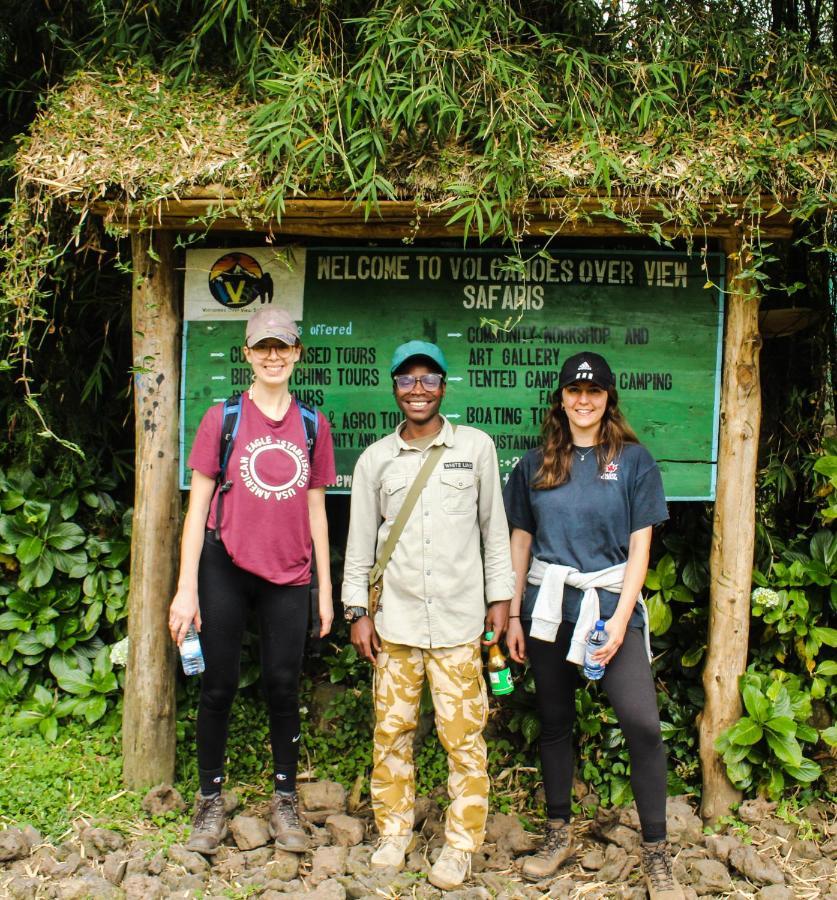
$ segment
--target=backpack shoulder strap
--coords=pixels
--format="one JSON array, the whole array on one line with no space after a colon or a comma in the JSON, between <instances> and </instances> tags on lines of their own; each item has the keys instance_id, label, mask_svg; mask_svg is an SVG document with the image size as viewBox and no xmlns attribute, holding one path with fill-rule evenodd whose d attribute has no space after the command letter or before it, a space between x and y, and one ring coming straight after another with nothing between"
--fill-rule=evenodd
<instances>
[{"instance_id":1,"label":"backpack shoulder strap","mask_svg":"<svg viewBox=\"0 0 837 900\"><path fill-rule=\"evenodd\" d=\"M306 435L307 447L309 458L312 459L319 425L319 417L316 409L296 399L301 414Z\"/></svg>"},{"instance_id":2,"label":"backpack shoulder strap","mask_svg":"<svg viewBox=\"0 0 837 900\"><path fill-rule=\"evenodd\" d=\"M241 394L228 399L224 401L222 424L219 447L219 472L216 478L216 482L218 493L218 500L216 506L216 517L215 536L217 540L221 542L221 526L223 511L223 496L231 487L233 483L226 478L227 467L241 420L242 403Z\"/></svg>"},{"instance_id":3,"label":"backpack shoulder strap","mask_svg":"<svg viewBox=\"0 0 837 900\"><path fill-rule=\"evenodd\" d=\"M216 480L222 485L226 480L226 470L240 423L242 405L241 394L224 401L223 416L219 450L219 473Z\"/></svg>"}]
</instances>

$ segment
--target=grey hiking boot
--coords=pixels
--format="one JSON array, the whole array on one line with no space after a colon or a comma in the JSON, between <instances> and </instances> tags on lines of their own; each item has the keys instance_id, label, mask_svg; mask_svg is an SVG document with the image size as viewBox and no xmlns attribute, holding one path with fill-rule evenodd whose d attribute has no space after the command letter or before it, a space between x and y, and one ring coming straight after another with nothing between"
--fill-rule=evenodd
<instances>
[{"instance_id":1,"label":"grey hiking boot","mask_svg":"<svg viewBox=\"0 0 837 900\"><path fill-rule=\"evenodd\" d=\"M310 840L300 823L298 811L298 800L296 792L289 794L275 792L271 800L268 822L269 832L274 839L276 847L286 851L300 853L310 848Z\"/></svg>"},{"instance_id":2,"label":"grey hiking boot","mask_svg":"<svg viewBox=\"0 0 837 900\"><path fill-rule=\"evenodd\" d=\"M185 845L186 849L206 855L214 855L227 834L226 816L223 799L219 793L207 798L199 797L197 810L193 820L191 834Z\"/></svg>"},{"instance_id":3,"label":"grey hiking boot","mask_svg":"<svg viewBox=\"0 0 837 900\"><path fill-rule=\"evenodd\" d=\"M565 820L548 820L546 826L544 840L540 849L534 854L526 858L521 869L523 875L527 880L535 882L553 875L558 869L575 851L571 826Z\"/></svg>"},{"instance_id":4,"label":"grey hiking boot","mask_svg":"<svg viewBox=\"0 0 837 900\"><path fill-rule=\"evenodd\" d=\"M641 846L642 868L650 900L685 900L684 892L673 873L671 853L667 841L662 841L651 843L643 842Z\"/></svg>"}]
</instances>

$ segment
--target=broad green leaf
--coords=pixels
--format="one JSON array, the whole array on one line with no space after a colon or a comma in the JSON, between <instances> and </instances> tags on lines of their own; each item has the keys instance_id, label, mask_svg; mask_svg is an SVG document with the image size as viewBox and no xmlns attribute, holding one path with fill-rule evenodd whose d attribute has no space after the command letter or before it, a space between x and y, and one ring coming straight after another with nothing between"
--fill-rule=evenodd
<instances>
[{"instance_id":1,"label":"broad green leaf","mask_svg":"<svg viewBox=\"0 0 837 900\"><path fill-rule=\"evenodd\" d=\"M669 596L675 601L685 603L693 603L694 597L691 591L684 584L675 584L668 592Z\"/></svg>"},{"instance_id":2,"label":"broad green leaf","mask_svg":"<svg viewBox=\"0 0 837 900\"><path fill-rule=\"evenodd\" d=\"M75 695L86 696L92 691L93 687L91 677L80 669L70 666L63 657L56 654L50 658L49 667L62 690Z\"/></svg>"},{"instance_id":3,"label":"broad green leaf","mask_svg":"<svg viewBox=\"0 0 837 900\"><path fill-rule=\"evenodd\" d=\"M837 747L837 725L833 725L820 732L820 736L825 743L832 747Z\"/></svg>"},{"instance_id":4,"label":"broad green leaf","mask_svg":"<svg viewBox=\"0 0 837 900\"><path fill-rule=\"evenodd\" d=\"M812 743L816 742L818 740L819 734L816 729L804 722L798 722L796 726L796 734L797 740L801 742Z\"/></svg>"},{"instance_id":5,"label":"broad green leaf","mask_svg":"<svg viewBox=\"0 0 837 900\"><path fill-rule=\"evenodd\" d=\"M43 549L43 543L39 537L35 536L30 536L22 540L18 545L16 555L21 564L25 565L30 564L39 558Z\"/></svg>"},{"instance_id":6,"label":"broad green leaf","mask_svg":"<svg viewBox=\"0 0 837 900\"><path fill-rule=\"evenodd\" d=\"M57 524L49 529L46 537L46 541L48 545L56 549L65 551L73 548L84 542L85 538L85 533L79 525L71 522L62 522Z\"/></svg>"},{"instance_id":7,"label":"broad green leaf","mask_svg":"<svg viewBox=\"0 0 837 900\"><path fill-rule=\"evenodd\" d=\"M767 790L768 794L771 799L778 799L783 793L785 786L785 780L784 775L781 769L777 767L770 767L770 776L767 783Z\"/></svg>"},{"instance_id":8,"label":"broad green leaf","mask_svg":"<svg viewBox=\"0 0 837 900\"><path fill-rule=\"evenodd\" d=\"M785 771L798 782L809 783L818 779L822 773L821 768L815 761L803 757L799 765L785 765Z\"/></svg>"},{"instance_id":9,"label":"broad green leaf","mask_svg":"<svg viewBox=\"0 0 837 900\"><path fill-rule=\"evenodd\" d=\"M682 655L681 660L681 664L686 668L694 667L701 661L705 653L706 645L705 644L697 646L693 646Z\"/></svg>"},{"instance_id":10,"label":"broad green leaf","mask_svg":"<svg viewBox=\"0 0 837 900\"><path fill-rule=\"evenodd\" d=\"M748 717L743 717L729 729L727 733L729 740L731 744L744 745L748 746L756 743L762 738L763 730L759 724Z\"/></svg>"},{"instance_id":11,"label":"broad green leaf","mask_svg":"<svg viewBox=\"0 0 837 900\"><path fill-rule=\"evenodd\" d=\"M46 554L42 554L33 565L23 565L21 572L21 576L19 580L20 585L23 589L28 591L32 588L38 588L42 587L48 583L52 577L54 571L54 567L50 558Z\"/></svg>"},{"instance_id":12,"label":"broad green leaf","mask_svg":"<svg viewBox=\"0 0 837 900\"><path fill-rule=\"evenodd\" d=\"M814 465L814 470L830 479L837 487L837 457L833 456L824 456L817 460Z\"/></svg>"},{"instance_id":13,"label":"broad green leaf","mask_svg":"<svg viewBox=\"0 0 837 900\"><path fill-rule=\"evenodd\" d=\"M730 744L728 749L723 754L723 760L727 765L731 765L746 759L751 749L749 745L739 744Z\"/></svg>"},{"instance_id":14,"label":"broad green leaf","mask_svg":"<svg viewBox=\"0 0 837 900\"><path fill-rule=\"evenodd\" d=\"M83 715L86 721L91 724L101 718L105 713L107 709L107 702L104 696L100 695L96 695L85 699L80 699L77 703L74 712L74 716Z\"/></svg>"},{"instance_id":15,"label":"broad green leaf","mask_svg":"<svg viewBox=\"0 0 837 900\"><path fill-rule=\"evenodd\" d=\"M748 788L752 782L752 765L744 760L727 766L727 773L730 780L735 786L742 790Z\"/></svg>"},{"instance_id":16,"label":"broad green leaf","mask_svg":"<svg viewBox=\"0 0 837 900\"><path fill-rule=\"evenodd\" d=\"M759 689L752 685L746 685L742 691L743 701L749 715L756 722L763 724L769 717L770 709L771 705L768 699Z\"/></svg>"},{"instance_id":17,"label":"broad green leaf","mask_svg":"<svg viewBox=\"0 0 837 900\"><path fill-rule=\"evenodd\" d=\"M796 722L791 718L783 716L777 716L769 719L764 725L765 729L777 735L792 736L796 734Z\"/></svg>"},{"instance_id":18,"label":"broad green leaf","mask_svg":"<svg viewBox=\"0 0 837 900\"><path fill-rule=\"evenodd\" d=\"M818 626L811 629L810 633L820 644L824 644L830 647L837 647L837 629L823 626Z\"/></svg>"},{"instance_id":19,"label":"broad green leaf","mask_svg":"<svg viewBox=\"0 0 837 900\"><path fill-rule=\"evenodd\" d=\"M656 635L664 634L670 626L673 619L670 607L665 602L662 598L661 593L657 593L646 599L646 605L648 610L649 622L649 627L652 633Z\"/></svg>"},{"instance_id":20,"label":"broad green leaf","mask_svg":"<svg viewBox=\"0 0 837 900\"><path fill-rule=\"evenodd\" d=\"M787 689L778 681L774 681L767 690L767 695L773 702L772 717L784 717L794 719L793 707Z\"/></svg>"},{"instance_id":21,"label":"broad green leaf","mask_svg":"<svg viewBox=\"0 0 837 900\"><path fill-rule=\"evenodd\" d=\"M823 660L817 667L815 671L817 675L829 677L837 676L837 661L831 660Z\"/></svg>"},{"instance_id":22,"label":"broad green leaf","mask_svg":"<svg viewBox=\"0 0 837 900\"><path fill-rule=\"evenodd\" d=\"M673 587L677 580L676 571L676 567L673 559L670 554L666 554L660 561L657 567L657 572L661 585L662 589L669 589Z\"/></svg>"},{"instance_id":23,"label":"broad green leaf","mask_svg":"<svg viewBox=\"0 0 837 900\"><path fill-rule=\"evenodd\" d=\"M810 544L811 556L816 560L824 564L827 569L832 568L837 561L837 534L834 534L828 530L824 529L817 532L812 538Z\"/></svg>"},{"instance_id":24,"label":"broad green leaf","mask_svg":"<svg viewBox=\"0 0 837 900\"><path fill-rule=\"evenodd\" d=\"M75 514L78 508L79 502L78 495L74 492L73 492L66 495L61 501L59 507L60 514L63 520L71 519Z\"/></svg>"},{"instance_id":25,"label":"broad green leaf","mask_svg":"<svg viewBox=\"0 0 837 900\"><path fill-rule=\"evenodd\" d=\"M38 725L38 729L45 740L51 743L55 741L57 737L58 727L58 723L56 718L53 714L42 718Z\"/></svg>"},{"instance_id":26,"label":"broad green leaf","mask_svg":"<svg viewBox=\"0 0 837 900\"><path fill-rule=\"evenodd\" d=\"M765 736L768 744L778 758L787 765L796 766L801 765L803 756L801 748L795 737L778 734L770 731L765 731Z\"/></svg>"},{"instance_id":27,"label":"broad green leaf","mask_svg":"<svg viewBox=\"0 0 837 900\"><path fill-rule=\"evenodd\" d=\"M645 586L648 590L655 591L661 590L661 584L660 579L655 570L649 568L646 574Z\"/></svg>"},{"instance_id":28,"label":"broad green leaf","mask_svg":"<svg viewBox=\"0 0 837 900\"><path fill-rule=\"evenodd\" d=\"M17 629L27 631L32 627L30 620L13 611L8 610L0 615L0 630L12 630Z\"/></svg>"}]
</instances>

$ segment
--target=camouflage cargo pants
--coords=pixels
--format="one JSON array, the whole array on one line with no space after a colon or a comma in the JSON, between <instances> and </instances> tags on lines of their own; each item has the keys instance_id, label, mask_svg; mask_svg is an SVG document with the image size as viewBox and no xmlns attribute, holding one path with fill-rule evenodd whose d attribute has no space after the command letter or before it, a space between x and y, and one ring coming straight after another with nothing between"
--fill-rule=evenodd
<instances>
[{"instance_id":1,"label":"camouflage cargo pants","mask_svg":"<svg viewBox=\"0 0 837 900\"><path fill-rule=\"evenodd\" d=\"M487 749L482 734L488 711L486 687L482 674L480 645L477 641L451 648L423 649L383 641L375 666L374 693L376 720L371 788L372 804L379 833L383 835L405 834L412 830L414 821L415 779L413 760L413 743L424 679L428 679L434 704L437 734L448 755L448 790L451 801L446 817L446 840L452 847L475 852L483 843L488 807Z\"/></svg>"}]
</instances>

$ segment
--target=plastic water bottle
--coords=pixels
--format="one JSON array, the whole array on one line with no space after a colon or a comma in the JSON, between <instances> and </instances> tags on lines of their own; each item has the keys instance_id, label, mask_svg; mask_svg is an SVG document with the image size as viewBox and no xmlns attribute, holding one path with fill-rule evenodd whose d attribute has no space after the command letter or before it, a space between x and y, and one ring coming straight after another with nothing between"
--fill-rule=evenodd
<instances>
[{"instance_id":1,"label":"plastic water bottle","mask_svg":"<svg viewBox=\"0 0 837 900\"><path fill-rule=\"evenodd\" d=\"M489 682L492 693L497 696L509 694L514 691L514 685L508 664L499 646L495 644L489 647L487 668L489 676ZM485 632L485 640L491 640L494 636L494 631Z\"/></svg>"},{"instance_id":2,"label":"plastic water bottle","mask_svg":"<svg viewBox=\"0 0 837 900\"><path fill-rule=\"evenodd\" d=\"M590 632L588 636L585 652L583 671L586 677L591 680L598 680L602 678L605 670L605 666L595 660L592 655L596 651L607 642L608 636L605 630L605 622L602 620L597 620L594 627Z\"/></svg>"},{"instance_id":3,"label":"plastic water bottle","mask_svg":"<svg viewBox=\"0 0 837 900\"><path fill-rule=\"evenodd\" d=\"M200 642L194 623L192 623L189 628L185 637L180 647L180 652L183 670L186 675L194 675L202 673L205 669L204 659Z\"/></svg>"}]
</instances>

